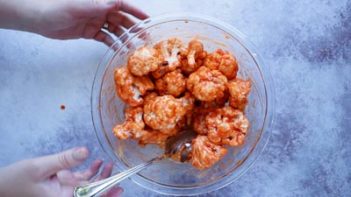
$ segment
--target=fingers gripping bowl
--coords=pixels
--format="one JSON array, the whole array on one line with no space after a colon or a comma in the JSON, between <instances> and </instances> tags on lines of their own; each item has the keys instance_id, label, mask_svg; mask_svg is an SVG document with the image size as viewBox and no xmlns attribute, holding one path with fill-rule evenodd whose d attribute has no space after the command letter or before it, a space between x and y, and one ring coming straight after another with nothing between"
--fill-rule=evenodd
<instances>
[{"instance_id":1,"label":"fingers gripping bowl","mask_svg":"<svg viewBox=\"0 0 351 197\"><path fill-rule=\"evenodd\" d=\"M115 94L114 70L118 67L126 64L130 55L138 48L146 44L153 45L162 40L166 40L172 37L176 37L187 43L195 37L203 43L207 51L211 52L219 48L226 50L235 55L240 67L238 77L251 80L252 85L248 104L244 112L250 123L250 127L247 133L244 144L240 146L229 148L226 156L209 169L200 171L189 164L179 164L169 159L152 166L130 179L141 186L159 193L174 195L192 195L204 193L222 188L237 179L251 166L263 149L268 140L273 117L274 103L274 94L269 71L263 64L251 45L242 34L232 27L214 19L201 16L176 16L172 15L149 19L131 28L121 39L127 41L124 43L116 42L106 53L98 68L94 81L92 93L92 116L96 134L102 147L114 162L119 170L125 170L163 153L156 145L150 145L143 147L139 146L137 141L131 140L118 140L111 132L116 124L124 122L124 115L125 103Z\"/></svg>"}]
</instances>

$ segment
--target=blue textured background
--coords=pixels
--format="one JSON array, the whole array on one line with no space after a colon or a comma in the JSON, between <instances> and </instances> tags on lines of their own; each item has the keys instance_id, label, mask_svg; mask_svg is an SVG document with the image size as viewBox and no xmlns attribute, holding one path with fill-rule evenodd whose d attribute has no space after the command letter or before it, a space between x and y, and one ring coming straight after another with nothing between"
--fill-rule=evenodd
<instances>
[{"instance_id":1,"label":"blue textured background","mask_svg":"<svg viewBox=\"0 0 351 197\"><path fill-rule=\"evenodd\" d=\"M133 0L153 16L164 13L182 11L206 14L232 24L248 36L258 49L266 63L270 68L275 81L276 99L276 117L271 139L267 147L255 165L238 181L227 187L206 196L351 196L351 51L351 0L330 0L283 1L279 0L216 0L200 1L190 0L172 1L151 1ZM22 159L55 152L78 145L87 145L95 158L104 156L94 135L90 115L90 96L91 86L96 66L106 49L102 44L87 40L61 41L47 39L40 36L22 32L0 30L0 167ZM158 195L138 187L128 180L121 184L125 189L124 196L154 196ZM66 111L59 110L61 103L66 105Z\"/></svg>"}]
</instances>

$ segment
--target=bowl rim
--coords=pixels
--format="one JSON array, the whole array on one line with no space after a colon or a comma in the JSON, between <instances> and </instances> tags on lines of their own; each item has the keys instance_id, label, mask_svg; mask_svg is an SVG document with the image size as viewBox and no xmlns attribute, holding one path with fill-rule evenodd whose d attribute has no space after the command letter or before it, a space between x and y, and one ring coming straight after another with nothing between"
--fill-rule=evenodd
<instances>
[{"instance_id":1,"label":"bowl rim","mask_svg":"<svg viewBox=\"0 0 351 197\"><path fill-rule=\"evenodd\" d=\"M107 68L106 64L102 64L111 51L115 51L116 54L125 45L121 40L125 40L126 44L136 36L129 37L130 34L135 33L145 26L148 28L158 24L175 21L189 21L200 22L222 30L229 34L241 44L244 49L248 52L258 68L261 76L264 82L266 101L266 108L261 135L258 139L255 147L250 151L255 153L254 157L247 157L244 162L248 162L245 168L239 169L238 173L235 177L231 177L233 173L221 178L217 181L204 186L185 188L177 188L164 185L154 182L139 174L134 178L129 178L136 184L144 188L161 194L178 196L181 195L197 195L214 191L222 188L236 181L252 167L266 147L270 138L274 120L274 107L275 103L274 96L275 95L274 82L272 78L268 67L266 67L257 51L258 51L245 35L231 25L209 16L190 13L179 13L175 14L167 14L149 18L134 25L130 28L108 49L99 63L93 81L91 96L91 106L92 122L94 127L95 135L97 136L100 146L113 162L117 159L109 153L105 144L102 140L98 133L103 126L101 123L101 116L94 107L100 108L100 101L96 102L94 95L100 95L102 82ZM126 170L123 166L117 165L116 167L121 171ZM98 76L102 76L99 81ZM99 73L103 73L103 75L99 75ZM265 66L265 69L260 68ZM107 138L105 135L105 141Z\"/></svg>"}]
</instances>

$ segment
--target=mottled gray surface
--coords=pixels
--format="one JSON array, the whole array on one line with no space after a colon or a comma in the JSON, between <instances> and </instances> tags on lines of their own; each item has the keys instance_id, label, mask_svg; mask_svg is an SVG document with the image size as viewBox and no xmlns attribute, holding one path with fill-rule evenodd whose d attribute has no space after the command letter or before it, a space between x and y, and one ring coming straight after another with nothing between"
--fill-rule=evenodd
<instances>
[{"instance_id":1,"label":"mottled gray surface","mask_svg":"<svg viewBox=\"0 0 351 197\"><path fill-rule=\"evenodd\" d=\"M134 2L138 3L153 16L172 11L188 11L214 16L235 26L250 38L262 55L266 65L270 67L275 82L276 98L276 119L270 142L266 149L255 165L238 181L227 187L205 196L351 196L351 28L351 0L321 0L287 1L275 0L217 1L213 0L199 2L194 0L170 1L146 1L139 0ZM28 33L0 30L0 146L0 167L21 159L59 151L73 146L88 145L95 158L104 155L94 135L90 115L90 92L95 69L106 47L98 43L84 40L72 41L62 41L52 40ZM124 196L153 196L157 195L139 187L129 180L122 183L125 190ZM66 111L59 110L61 103L66 105Z\"/></svg>"}]
</instances>

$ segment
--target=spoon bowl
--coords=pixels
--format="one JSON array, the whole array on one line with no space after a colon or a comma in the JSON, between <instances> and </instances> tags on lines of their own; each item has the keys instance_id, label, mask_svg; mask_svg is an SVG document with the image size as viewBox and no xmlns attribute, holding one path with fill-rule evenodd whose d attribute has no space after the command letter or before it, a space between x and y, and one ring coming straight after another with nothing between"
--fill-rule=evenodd
<instances>
[{"instance_id":1,"label":"spoon bowl","mask_svg":"<svg viewBox=\"0 0 351 197\"><path fill-rule=\"evenodd\" d=\"M180 156L180 161L183 162L187 161L189 159L189 155L191 150L192 140L196 137L196 133L192 130L190 129L186 129L177 135L170 137L166 140L165 153L168 157L172 157L172 155L174 155L178 153Z\"/></svg>"}]
</instances>

